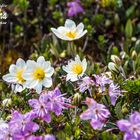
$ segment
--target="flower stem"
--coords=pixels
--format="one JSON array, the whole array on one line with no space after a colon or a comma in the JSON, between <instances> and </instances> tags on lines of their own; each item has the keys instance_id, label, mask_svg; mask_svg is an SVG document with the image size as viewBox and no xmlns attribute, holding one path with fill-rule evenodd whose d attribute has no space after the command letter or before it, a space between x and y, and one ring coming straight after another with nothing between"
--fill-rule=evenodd
<instances>
[{"instance_id":1,"label":"flower stem","mask_svg":"<svg viewBox=\"0 0 140 140\"><path fill-rule=\"evenodd\" d=\"M71 42L68 42L68 55L72 55L70 56L74 57L75 53L73 41L69 41Z\"/></svg>"}]
</instances>

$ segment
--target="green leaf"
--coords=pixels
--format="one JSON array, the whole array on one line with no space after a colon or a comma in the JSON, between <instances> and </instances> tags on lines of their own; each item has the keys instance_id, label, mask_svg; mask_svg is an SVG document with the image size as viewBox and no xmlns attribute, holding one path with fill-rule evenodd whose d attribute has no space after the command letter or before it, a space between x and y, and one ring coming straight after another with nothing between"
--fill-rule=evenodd
<instances>
[{"instance_id":1,"label":"green leaf","mask_svg":"<svg viewBox=\"0 0 140 140\"><path fill-rule=\"evenodd\" d=\"M132 5L131 7L127 9L126 13L126 17L129 17L134 13L135 9L135 5Z\"/></svg>"},{"instance_id":2,"label":"green leaf","mask_svg":"<svg viewBox=\"0 0 140 140\"><path fill-rule=\"evenodd\" d=\"M103 132L102 135L102 140L117 140L117 136L114 134L106 132Z\"/></svg>"},{"instance_id":3,"label":"green leaf","mask_svg":"<svg viewBox=\"0 0 140 140\"><path fill-rule=\"evenodd\" d=\"M78 127L75 131L74 137L77 138L80 136L81 131Z\"/></svg>"},{"instance_id":4,"label":"green leaf","mask_svg":"<svg viewBox=\"0 0 140 140\"><path fill-rule=\"evenodd\" d=\"M20 0L19 2L19 6L23 11L27 9L29 5L29 1L25 0Z\"/></svg>"},{"instance_id":5,"label":"green leaf","mask_svg":"<svg viewBox=\"0 0 140 140\"><path fill-rule=\"evenodd\" d=\"M135 49L137 53L140 53L140 39L138 40L137 40L135 45Z\"/></svg>"},{"instance_id":6,"label":"green leaf","mask_svg":"<svg viewBox=\"0 0 140 140\"><path fill-rule=\"evenodd\" d=\"M65 133L70 136L71 136L72 132L71 127L71 125L67 122L65 126Z\"/></svg>"},{"instance_id":7,"label":"green leaf","mask_svg":"<svg viewBox=\"0 0 140 140\"><path fill-rule=\"evenodd\" d=\"M125 29L125 33L126 37L131 38L133 33L133 30L132 21L129 19L126 24Z\"/></svg>"},{"instance_id":8,"label":"green leaf","mask_svg":"<svg viewBox=\"0 0 140 140\"><path fill-rule=\"evenodd\" d=\"M122 119L123 118L122 109L121 105L122 107L121 102L118 102L116 105L115 109L115 113L118 119Z\"/></svg>"}]
</instances>

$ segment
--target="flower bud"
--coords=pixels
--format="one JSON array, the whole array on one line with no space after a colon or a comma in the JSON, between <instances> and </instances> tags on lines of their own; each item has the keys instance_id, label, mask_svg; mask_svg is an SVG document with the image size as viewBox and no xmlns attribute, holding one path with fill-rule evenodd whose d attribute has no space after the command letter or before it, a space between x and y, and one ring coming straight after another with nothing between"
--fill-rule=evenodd
<instances>
[{"instance_id":1,"label":"flower bud","mask_svg":"<svg viewBox=\"0 0 140 140\"><path fill-rule=\"evenodd\" d=\"M111 72L117 72L118 73L119 72L119 68L118 67L115 63L111 62L109 62L108 67Z\"/></svg>"},{"instance_id":2,"label":"flower bud","mask_svg":"<svg viewBox=\"0 0 140 140\"><path fill-rule=\"evenodd\" d=\"M111 55L111 59L114 63L119 65L121 62L121 61L119 57L115 55Z\"/></svg>"},{"instance_id":3,"label":"flower bud","mask_svg":"<svg viewBox=\"0 0 140 140\"><path fill-rule=\"evenodd\" d=\"M12 104L12 102L10 98L7 98L2 101L2 105L8 107Z\"/></svg>"},{"instance_id":4,"label":"flower bud","mask_svg":"<svg viewBox=\"0 0 140 140\"><path fill-rule=\"evenodd\" d=\"M78 93L76 93L73 98L73 103L76 105L80 104L81 100L81 95Z\"/></svg>"},{"instance_id":5,"label":"flower bud","mask_svg":"<svg viewBox=\"0 0 140 140\"><path fill-rule=\"evenodd\" d=\"M125 103L122 107L122 110L121 110L123 114L127 114L129 112L128 107L129 106Z\"/></svg>"},{"instance_id":6,"label":"flower bud","mask_svg":"<svg viewBox=\"0 0 140 140\"><path fill-rule=\"evenodd\" d=\"M118 25L120 23L120 19L118 14L115 14L114 19L115 24Z\"/></svg>"},{"instance_id":7,"label":"flower bud","mask_svg":"<svg viewBox=\"0 0 140 140\"><path fill-rule=\"evenodd\" d=\"M110 71L106 71L108 72L105 72L105 74L108 78L112 79L112 73Z\"/></svg>"},{"instance_id":8,"label":"flower bud","mask_svg":"<svg viewBox=\"0 0 140 140\"><path fill-rule=\"evenodd\" d=\"M120 54L122 59L124 59L126 56L127 55L126 52L122 51Z\"/></svg>"},{"instance_id":9,"label":"flower bud","mask_svg":"<svg viewBox=\"0 0 140 140\"><path fill-rule=\"evenodd\" d=\"M64 50L60 55L61 58L65 58L66 54L66 52Z\"/></svg>"},{"instance_id":10,"label":"flower bud","mask_svg":"<svg viewBox=\"0 0 140 140\"><path fill-rule=\"evenodd\" d=\"M133 60L136 60L137 56L137 52L134 50L133 49L131 56Z\"/></svg>"}]
</instances>

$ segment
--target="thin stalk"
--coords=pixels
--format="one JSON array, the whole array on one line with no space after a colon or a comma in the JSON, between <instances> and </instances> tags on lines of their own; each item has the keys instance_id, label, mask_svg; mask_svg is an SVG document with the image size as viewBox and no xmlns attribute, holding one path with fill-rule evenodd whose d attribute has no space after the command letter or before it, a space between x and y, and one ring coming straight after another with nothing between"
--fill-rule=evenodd
<instances>
[{"instance_id":1,"label":"thin stalk","mask_svg":"<svg viewBox=\"0 0 140 140\"><path fill-rule=\"evenodd\" d=\"M134 75L136 75L135 62L133 60L132 63Z\"/></svg>"},{"instance_id":2,"label":"thin stalk","mask_svg":"<svg viewBox=\"0 0 140 140\"><path fill-rule=\"evenodd\" d=\"M68 41L68 48L67 52L68 50L68 55L72 55L70 56L74 57L75 53L73 42L74 41L70 41L69 43Z\"/></svg>"},{"instance_id":3,"label":"thin stalk","mask_svg":"<svg viewBox=\"0 0 140 140\"><path fill-rule=\"evenodd\" d=\"M122 72L124 79L126 79L126 75L124 70L122 66L120 66L120 71Z\"/></svg>"}]
</instances>

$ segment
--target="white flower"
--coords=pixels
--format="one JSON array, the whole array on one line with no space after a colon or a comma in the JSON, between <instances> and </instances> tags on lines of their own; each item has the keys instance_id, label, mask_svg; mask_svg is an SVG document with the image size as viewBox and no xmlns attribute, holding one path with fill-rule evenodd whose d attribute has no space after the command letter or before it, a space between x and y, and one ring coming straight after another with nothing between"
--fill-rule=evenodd
<instances>
[{"instance_id":1,"label":"white flower","mask_svg":"<svg viewBox=\"0 0 140 140\"><path fill-rule=\"evenodd\" d=\"M23 76L26 80L26 84L27 88L32 89L34 89L38 92L36 93L41 93L42 89L43 86L48 88L52 86L52 80L51 76L52 76L54 72L54 68L50 66L52 65L50 63L49 61L45 61L44 57L42 56L40 56L37 60L37 62L36 62L32 60L28 60L27 63L27 68L25 72L24 71Z\"/></svg>"},{"instance_id":2,"label":"white flower","mask_svg":"<svg viewBox=\"0 0 140 140\"><path fill-rule=\"evenodd\" d=\"M78 80L79 78L83 76L86 70L87 66L86 58L85 60L84 58L82 62L77 54L77 56L76 55L75 60L72 60L68 62L68 65L62 67L64 71L68 72L67 73L66 81L67 79L67 81L70 80L73 82Z\"/></svg>"},{"instance_id":3,"label":"white flower","mask_svg":"<svg viewBox=\"0 0 140 140\"><path fill-rule=\"evenodd\" d=\"M24 82L25 84L25 80L22 76L22 75L26 68L26 64L24 60L20 58L19 58L16 63L17 64L11 64L9 68L9 74L7 74L3 76L3 80L7 82L12 84L12 89L16 92L20 92L24 90L25 89Z\"/></svg>"},{"instance_id":4,"label":"white flower","mask_svg":"<svg viewBox=\"0 0 140 140\"><path fill-rule=\"evenodd\" d=\"M76 40L80 38L86 34L87 32L87 30L84 30L84 24L82 23L81 22L78 26L77 24L77 28L75 22L69 19L67 19L64 26L61 26L56 29L55 28L51 28L52 32L59 38L63 40L69 41Z\"/></svg>"}]
</instances>

